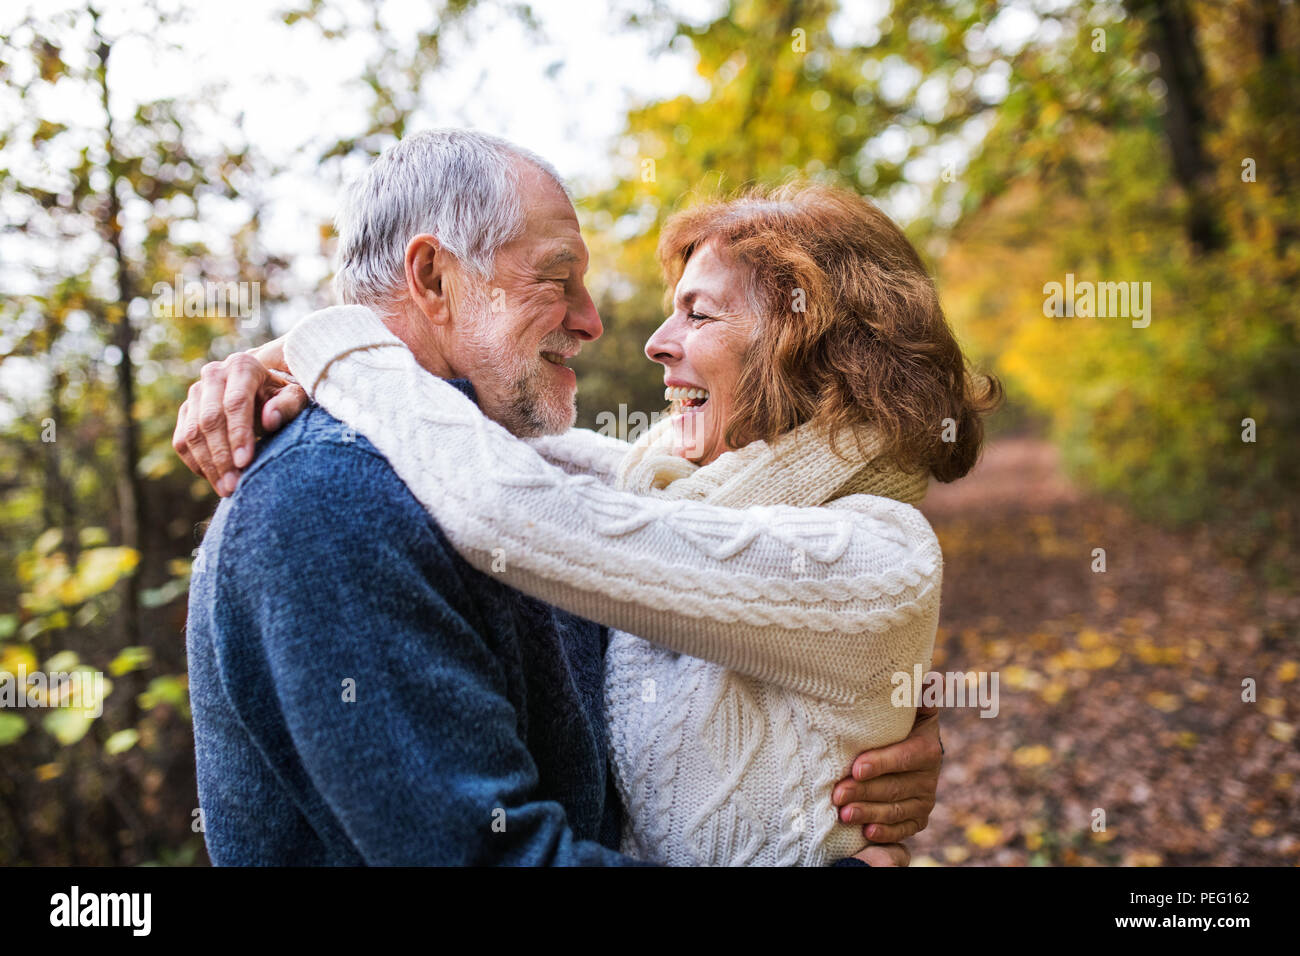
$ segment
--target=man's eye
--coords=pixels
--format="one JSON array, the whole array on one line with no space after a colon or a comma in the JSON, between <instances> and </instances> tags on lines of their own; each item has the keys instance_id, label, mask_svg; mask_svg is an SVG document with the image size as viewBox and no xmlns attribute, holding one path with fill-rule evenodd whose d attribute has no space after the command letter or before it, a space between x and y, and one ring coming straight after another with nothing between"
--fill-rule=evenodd
<instances>
[{"instance_id":1,"label":"man's eye","mask_svg":"<svg viewBox=\"0 0 1300 956\"><path fill-rule=\"evenodd\" d=\"M692 321L706 321L713 320L711 316L706 315L696 312L692 312L688 314L688 319Z\"/></svg>"}]
</instances>

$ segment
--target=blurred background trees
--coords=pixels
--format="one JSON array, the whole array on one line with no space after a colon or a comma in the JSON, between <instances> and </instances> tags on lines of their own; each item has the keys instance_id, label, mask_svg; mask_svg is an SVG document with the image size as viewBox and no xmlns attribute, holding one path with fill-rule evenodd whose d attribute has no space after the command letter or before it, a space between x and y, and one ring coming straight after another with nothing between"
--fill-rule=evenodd
<instances>
[{"instance_id":1,"label":"blurred background trees","mask_svg":"<svg viewBox=\"0 0 1300 956\"><path fill-rule=\"evenodd\" d=\"M946 311L975 362L1001 374L1012 397L1000 427L1047 433L1084 486L1165 524L1212 523L1239 557L1291 590L1300 456L1294 383L1300 378L1300 232L1300 14L1293 2L883 0L864 6L821 0L730 0L702 19L665 3L625 5L619 23L661 53L696 62L697 88L629 105L621 132L581 179L578 206L593 257L590 279L608 334L580 358L580 424L594 426L601 411L661 409L662 379L641 348L665 312L654 243L665 217L694 200L800 176L844 185L873 197L901 220L935 269ZM129 100L115 89L116 49L144 28L111 26L94 3L6 20L0 53L6 110L0 124L0 387L0 670L91 668L109 675L102 717L66 709L0 709L0 862L134 863L200 861L182 634L190 559L216 500L180 466L169 446L176 410L203 362L261 341L330 297L319 261L333 248L327 220L313 255L277 246L265 222L287 162L266 156L212 89L194 88L191 97ZM293 157L333 190L394 138L428 121L474 122L473 104L444 102L449 49L476 51L481 71L503 70L481 25L506 21L539 38L546 33L544 5L430 1L419 23L384 0L310 1L266 16L331 50L368 38L364 67L342 83L359 110L337 116L320 100L316 131ZM1081 280L1152 283L1151 322L1044 315L1045 285L1071 273ZM262 310L253 316L160 301L177 279L256 284ZM175 1L149 9L148 43L178 42L188 9Z\"/></svg>"},{"instance_id":2,"label":"blurred background trees","mask_svg":"<svg viewBox=\"0 0 1300 956\"><path fill-rule=\"evenodd\" d=\"M23 109L1 132L7 240L28 272L25 291L6 292L0 307L0 360L40 385L9 396L0 450L9 487L0 509L4 532L1 628L5 671L90 667L110 674L101 719L73 708L0 711L6 773L0 780L0 862L57 858L84 864L152 859L175 849L193 857L187 806L171 806L192 784L183 640L184 600L196 527L210 511L170 450L171 420L197 365L214 351L252 344L246 321L161 305L154 286L175 287L176 277L202 275L211 281L252 282L274 299L276 274L288 265L259 247L256 175L265 175L248 143L221 150L199 141L204 109L199 101L154 100L122 105L112 85L114 49L124 36L107 32L95 7L19 24L26 42L20 47L7 37L0 70ZM193 227L217 214L234 210L235 227L222 248L211 247ZM71 112L86 118L75 124L57 118Z\"/></svg>"},{"instance_id":3,"label":"blurred background trees","mask_svg":"<svg viewBox=\"0 0 1300 956\"><path fill-rule=\"evenodd\" d=\"M1290 497L1300 478L1296 404L1290 384L1300 370L1296 294L1300 208L1294 168L1300 141L1300 115L1284 106L1300 94L1294 5L1157 2L1052 4L900 3L850 42L828 28L836 3L749 0L703 27L679 26L677 36L694 46L710 94L702 101L686 95L633 110L616 152L620 182L592 199L591 236L604 255L599 272L611 277L601 313L619 332L619 349L593 349L580 377L595 409L617 407L630 381L647 381L638 399L653 407L656 375L646 373L639 348L659 321L662 288L652 252L662 220L693 198L802 175L848 186L908 212L908 230L935 265L948 315L974 357L1003 375L1011 389L1012 416L1034 415L1046 423L1078 477L1156 517L1179 522L1221 518L1240 523L1242 548L1291 547L1297 531ZM1124 319L1047 318L1043 286L1068 274L1086 281L1151 281L1154 313L1150 327L1136 330ZM1270 434L1251 443L1241 441L1245 417Z\"/></svg>"}]
</instances>

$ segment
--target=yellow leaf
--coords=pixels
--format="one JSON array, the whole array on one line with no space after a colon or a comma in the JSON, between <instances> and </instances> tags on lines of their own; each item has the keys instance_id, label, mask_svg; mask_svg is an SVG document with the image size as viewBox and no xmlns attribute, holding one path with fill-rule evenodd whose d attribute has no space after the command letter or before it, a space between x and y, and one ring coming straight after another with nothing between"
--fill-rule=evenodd
<instances>
[{"instance_id":1,"label":"yellow leaf","mask_svg":"<svg viewBox=\"0 0 1300 956\"><path fill-rule=\"evenodd\" d=\"M1085 628L1079 632L1077 640L1080 647L1086 650L1091 650L1103 646L1104 642L1103 636L1095 630L1090 628Z\"/></svg>"},{"instance_id":2,"label":"yellow leaf","mask_svg":"<svg viewBox=\"0 0 1300 956\"><path fill-rule=\"evenodd\" d=\"M70 671L80 663L79 655L70 649L55 653L45 661L45 670L50 673L58 673Z\"/></svg>"},{"instance_id":3,"label":"yellow leaf","mask_svg":"<svg viewBox=\"0 0 1300 956\"><path fill-rule=\"evenodd\" d=\"M152 661L152 651L149 647L135 646L125 648L110 662L109 671L113 676L121 676L130 672L148 667Z\"/></svg>"},{"instance_id":4,"label":"yellow leaf","mask_svg":"<svg viewBox=\"0 0 1300 956\"><path fill-rule=\"evenodd\" d=\"M1041 685L1042 677L1037 673L1018 665L1012 665L1002 670L1002 677L1006 682L1008 686L1014 689L1035 689Z\"/></svg>"},{"instance_id":5,"label":"yellow leaf","mask_svg":"<svg viewBox=\"0 0 1300 956\"><path fill-rule=\"evenodd\" d=\"M1290 682L1296 679L1300 668L1295 660L1288 660L1281 663L1278 667L1276 673L1276 678L1282 682Z\"/></svg>"},{"instance_id":6,"label":"yellow leaf","mask_svg":"<svg viewBox=\"0 0 1300 956\"><path fill-rule=\"evenodd\" d=\"M22 645L6 645L0 651L0 673L8 673L16 676L20 671L29 674L37 670L38 665L36 656L28 646Z\"/></svg>"},{"instance_id":7,"label":"yellow leaf","mask_svg":"<svg viewBox=\"0 0 1300 956\"><path fill-rule=\"evenodd\" d=\"M1032 745L1019 748L1013 753L1013 761L1016 766L1026 768L1041 766L1049 762L1052 757L1052 752L1048 747L1041 745Z\"/></svg>"},{"instance_id":8,"label":"yellow leaf","mask_svg":"<svg viewBox=\"0 0 1300 956\"><path fill-rule=\"evenodd\" d=\"M1097 649L1085 655L1084 665L1090 669L1104 669L1112 666L1119 661L1122 655L1121 649L1112 646Z\"/></svg>"},{"instance_id":9,"label":"yellow leaf","mask_svg":"<svg viewBox=\"0 0 1300 956\"><path fill-rule=\"evenodd\" d=\"M62 533L60 529L54 528L50 528L37 537L33 545L33 549L35 553L41 556L47 556L62 542Z\"/></svg>"},{"instance_id":10,"label":"yellow leaf","mask_svg":"<svg viewBox=\"0 0 1300 956\"><path fill-rule=\"evenodd\" d=\"M1067 649L1047 659L1046 669L1053 674L1066 670L1075 670L1085 668L1086 656L1074 649Z\"/></svg>"},{"instance_id":11,"label":"yellow leaf","mask_svg":"<svg viewBox=\"0 0 1300 956\"><path fill-rule=\"evenodd\" d=\"M114 733L105 741L104 748L106 753L110 755L116 755L132 748L139 741L139 732L132 728L128 728Z\"/></svg>"},{"instance_id":12,"label":"yellow leaf","mask_svg":"<svg viewBox=\"0 0 1300 956\"><path fill-rule=\"evenodd\" d=\"M1152 691L1146 698L1148 704L1156 709L1166 713L1171 713L1180 709L1183 701L1179 695L1158 691Z\"/></svg>"},{"instance_id":13,"label":"yellow leaf","mask_svg":"<svg viewBox=\"0 0 1300 956\"><path fill-rule=\"evenodd\" d=\"M967 826L965 832L968 842L982 848L991 848L996 846L1001 842L1002 834L1001 827L990 824L981 823Z\"/></svg>"},{"instance_id":14,"label":"yellow leaf","mask_svg":"<svg viewBox=\"0 0 1300 956\"><path fill-rule=\"evenodd\" d=\"M75 575L62 590L65 604L78 603L110 589L125 575L134 570L139 560L139 553L132 548L120 547L103 547L84 551L78 561Z\"/></svg>"},{"instance_id":15,"label":"yellow leaf","mask_svg":"<svg viewBox=\"0 0 1300 956\"><path fill-rule=\"evenodd\" d=\"M64 746L70 746L78 742L90 728L94 719L79 709L59 708L49 712L42 720L42 727Z\"/></svg>"},{"instance_id":16,"label":"yellow leaf","mask_svg":"<svg viewBox=\"0 0 1300 956\"><path fill-rule=\"evenodd\" d=\"M1279 721L1273 721L1269 727L1269 735L1280 742L1289 743L1293 738L1295 734L1295 729L1294 725Z\"/></svg>"},{"instance_id":17,"label":"yellow leaf","mask_svg":"<svg viewBox=\"0 0 1300 956\"><path fill-rule=\"evenodd\" d=\"M985 655L992 660L999 660L1010 656L1013 650L1013 646L1010 641L998 639L988 642L985 651Z\"/></svg>"},{"instance_id":18,"label":"yellow leaf","mask_svg":"<svg viewBox=\"0 0 1300 956\"><path fill-rule=\"evenodd\" d=\"M79 541L82 548L91 548L100 547L108 544L109 540L109 536L107 530L101 527L88 527L82 529L79 533Z\"/></svg>"},{"instance_id":19,"label":"yellow leaf","mask_svg":"<svg viewBox=\"0 0 1300 956\"><path fill-rule=\"evenodd\" d=\"M1068 689L1068 685L1065 681L1058 679L1053 679L1046 684L1042 689L1040 693L1041 698L1048 704L1054 704L1060 701Z\"/></svg>"},{"instance_id":20,"label":"yellow leaf","mask_svg":"<svg viewBox=\"0 0 1300 956\"><path fill-rule=\"evenodd\" d=\"M0 710L0 746L5 746L19 739L27 730L26 720L20 715Z\"/></svg>"}]
</instances>

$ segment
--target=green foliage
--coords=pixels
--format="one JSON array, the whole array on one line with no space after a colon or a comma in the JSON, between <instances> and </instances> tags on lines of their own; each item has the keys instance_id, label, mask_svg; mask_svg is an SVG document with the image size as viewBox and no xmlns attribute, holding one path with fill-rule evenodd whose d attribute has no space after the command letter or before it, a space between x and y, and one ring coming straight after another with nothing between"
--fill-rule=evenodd
<instances>
[{"instance_id":1,"label":"green foliage","mask_svg":"<svg viewBox=\"0 0 1300 956\"><path fill-rule=\"evenodd\" d=\"M190 742L182 628L193 528L210 508L170 448L175 411L202 362L266 335L243 328L237 315L159 308L156 290L177 278L260 283L264 308L276 302L275 280L288 264L261 249L255 182L272 171L234 125L215 126L199 100L159 99L127 102L113 83L118 37L93 7L24 18L0 38L0 72L7 109L0 131L0 186L5 194L8 249L19 252L7 274L21 276L0 298L0 366L39 384L7 403L0 429L0 672L29 675L29 686L14 687L31 705L0 713L6 772L0 784L0 862L128 863L151 858L158 840L188 841L193 786ZM59 670L89 677L94 699L62 700L42 691L38 679ZM156 26L164 31L173 14L153 10ZM100 841L69 840L92 829L104 834ZM162 822L147 821L140 808L151 805Z\"/></svg>"},{"instance_id":2,"label":"green foliage","mask_svg":"<svg viewBox=\"0 0 1300 956\"><path fill-rule=\"evenodd\" d=\"M956 323L1006 376L1012 394L1045 413L1068 464L1087 485L1136 505L1140 512L1172 523L1218 520L1232 546L1251 557L1285 558L1295 526L1293 490L1300 478L1300 448L1294 440L1300 415L1292 396L1300 359L1300 255L1294 223L1300 220L1300 194L1294 176L1300 125L1277 111L1279 89L1300 90L1295 50L1262 57L1246 13L1195 5L1196 41L1212 78L1203 94L1208 112L1204 138L1212 169L1193 200L1170 164L1165 103L1141 51L1147 27L1134 17L1110 32L1112 53L1094 54L1084 33L1064 44L1057 54L1073 67L1063 74L1102 83L1089 94L1112 108L1078 110L1051 130L1052 146L1037 170L968 212L956 229L941 268L946 301ZM1048 317L1043 314L1046 282L1063 282L1068 272L1080 280L1151 283L1151 324L1137 329L1125 318ZM970 173L986 182L1004 180L1027 145L1023 116L1004 111ZM1220 248L1198 248L1187 227L1193 203L1216 218L1224 240ZM1096 62L1115 55L1117 41L1127 68L1098 75ZM1243 180L1244 158L1254 159L1259 181ZM1257 99L1237 95L1243 89L1275 91ZM1243 440L1247 418L1255 421L1255 441Z\"/></svg>"}]
</instances>

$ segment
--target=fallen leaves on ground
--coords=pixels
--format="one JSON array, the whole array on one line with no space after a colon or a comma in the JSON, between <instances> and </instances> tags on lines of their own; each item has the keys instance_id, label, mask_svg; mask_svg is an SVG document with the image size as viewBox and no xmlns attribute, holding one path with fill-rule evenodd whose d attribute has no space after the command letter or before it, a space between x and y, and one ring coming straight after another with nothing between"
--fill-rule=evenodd
<instances>
[{"instance_id":1,"label":"fallen leaves on ground","mask_svg":"<svg viewBox=\"0 0 1300 956\"><path fill-rule=\"evenodd\" d=\"M937 486L922 506L943 544L945 561L943 608L934 671L998 671L1000 706L996 717L980 717L977 707L947 709L940 718L946 753L938 800L929 828L909 842L918 865L1300 865L1300 752L1297 748L1300 602L1293 580L1283 589L1222 551L1207 528L1170 531L1141 522L1123 508L1082 496L1062 477L1050 445L1033 439L1011 438L992 443L974 474L950 486ZM1106 571L1093 572L1096 548L1105 548Z\"/></svg>"}]
</instances>

